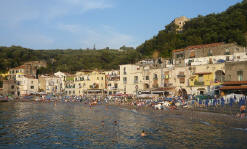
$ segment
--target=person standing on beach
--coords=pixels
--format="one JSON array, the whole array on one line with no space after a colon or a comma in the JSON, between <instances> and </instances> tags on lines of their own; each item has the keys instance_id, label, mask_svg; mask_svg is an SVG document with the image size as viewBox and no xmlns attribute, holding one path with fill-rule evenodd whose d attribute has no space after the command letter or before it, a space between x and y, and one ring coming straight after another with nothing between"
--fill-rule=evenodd
<instances>
[{"instance_id":1,"label":"person standing on beach","mask_svg":"<svg viewBox=\"0 0 247 149\"><path fill-rule=\"evenodd\" d=\"M246 110L246 106L245 105L241 105L240 110L240 115L241 113L240 117L243 118L245 117Z\"/></svg>"}]
</instances>

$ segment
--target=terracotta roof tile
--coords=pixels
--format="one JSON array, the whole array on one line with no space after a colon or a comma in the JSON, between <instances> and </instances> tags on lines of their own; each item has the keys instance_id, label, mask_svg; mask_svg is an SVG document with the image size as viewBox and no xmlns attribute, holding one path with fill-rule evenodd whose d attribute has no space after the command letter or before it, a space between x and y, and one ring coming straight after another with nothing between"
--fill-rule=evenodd
<instances>
[{"instance_id":1,"label":"terracotta roof tile","mask_svg":"<svg viewBox=\"0 0 247 149\"><path fill-rule=\"evenodd\" d=\"M247 84L247 81L227 81L222 84L224 85L236 85Z\"/></svg>"},{"instance_id":2,"label":"terracotta roof tile","mask_svg":"<svg viewBox=\"0 0 247 149\"><path fill-rule=\"evenodd\" d=\"M195 73L195 75L198 75L203 74L201 75L211 74L211 72L199 72Z\"/></svg>"},{"instance_id":3,"label":"terracotta roof tile","mask_svg":"<svg viewBox=\"0 0 247 149\"><path fill-rule=\"evenodd\" d=\"M177 49L175 50L171 51L173 52L180 52L186 50L184 49Z\"/></svg>"},{"instance_id":4,"label":"terracotta roof tile","mask_svg":"<svg viewBox=\"0 0 247 149\"><path fill-rule=\"evenodd\" d=\"M219 89L221 90L247 90L247 86L224 86Z\"/></svg>"},{"instance_id":5,"label":"terracotta roof tile","mask_svg":"<svg viewBox=\"0 0 247 149\"><path fill-rule=\"evenodd\" d=\"M219 46L224 44L224 42L219 42L221 43L217 43L205 44L197 45L189 46L184 49L178 49L171 51L174 52L179 52L187 50L196 49L204 48L215 47Z\"/></svg>"},{"instance_id":6,"label":"terracotta roof tile","mask_svg":"<svg viewBox=\"0 0 247 149\"><path fill-rule=\"evenodd\" d=\"M199 45L189 46L185 48L186 50L189 49L187 50L191 49L204 48L212 47L216 47L221 45L225 43L221 42L219 43L205 44Z\"/></svg>"}]
</instances>

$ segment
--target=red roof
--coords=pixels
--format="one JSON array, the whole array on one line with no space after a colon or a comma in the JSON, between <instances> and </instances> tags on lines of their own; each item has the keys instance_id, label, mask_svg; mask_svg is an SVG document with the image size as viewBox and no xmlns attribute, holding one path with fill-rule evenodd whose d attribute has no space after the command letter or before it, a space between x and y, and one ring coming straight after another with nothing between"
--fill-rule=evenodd
<instances>
[{"instance_id":1,"label":"red roof","mask_svg":"<svg viewBox=\"0 0 247 149\"><path fill-rule=\"evenodd\" d=\"M215 43L207 44L197 45L189 46L184 49L178 49L171 51L174 52L178 52L186 50L196 49L203 48L216 47L224 44L224 42L219 42L221 43Z\"/></svg>"},{"instance_id":2,"label":"red roof","mask_svg":"<svg viewBox=\"0 0 247 149\"><path fill-rule=\"evenodd\" d=\"M12 68L9 70L14 69L26 69L27 68L26 65L22 65L14 68Z\"/></svg>"},{"instance_id":3,"label":"red roof","mask_svg":"<svg viewBox=\"0 0 247 149\"><path fill-rule=\"evenodd\" d=\"M247 90L247 86L224 86L219 89L221 90Z\"/></svg>"},{"instance_id":4,"label":"red roof","mask_svg":"<svg viewBox=\"0 0 247 149\"><path fill-rule=\"evenodd\" d=\"M199 45L189 46L185 48L187 49L193 49L202 48L215 47L219 46L225 43L221 42L220 43L216 43L206 44Z\"/></svg>"},{"instance_id":5,"label":"red roof","mask_svg":"<svg viewBox=\"0 0 247 149\"><path fill-rule=\"evenodd\" d=\"M222 84L224 85L236 85L247 84L247 81L227 81Z\"/></svg>"},{"instance_id":6,"label":"red roof","mask_svg":"<svg viewBox=\"0 0 247 149\"><path fill-rule=\"evenodd\" d=\"M171 51L173 52L178 52L186 50L184 49L177 49L175 50Z\"/></svg>"}]
</instances>

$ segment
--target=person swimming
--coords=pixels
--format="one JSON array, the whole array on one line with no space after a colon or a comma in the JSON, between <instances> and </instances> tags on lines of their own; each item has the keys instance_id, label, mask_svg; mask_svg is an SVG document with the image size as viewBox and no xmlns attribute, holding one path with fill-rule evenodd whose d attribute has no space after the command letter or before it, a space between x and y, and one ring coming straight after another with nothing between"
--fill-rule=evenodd
<instances>
[{"instance_id":1,"label":"person swimming","mask_svg":"<svg viewBox=\"0 0 247 149\"><path fill-rule=\"evenodd\" d=\"M117 125L117 121L114 121L114 125L116 126Z\"/></svg>"},{"instance_id":2,"label":"person swimming","mask_svg":"<svg viewBox=\"0 0 247 149\"><path fill-rule=\"evenodd\" d=\"M144 130L142 130L141 137L143 137L147 136L147 135Z\"/></svg>"}]
</instances>

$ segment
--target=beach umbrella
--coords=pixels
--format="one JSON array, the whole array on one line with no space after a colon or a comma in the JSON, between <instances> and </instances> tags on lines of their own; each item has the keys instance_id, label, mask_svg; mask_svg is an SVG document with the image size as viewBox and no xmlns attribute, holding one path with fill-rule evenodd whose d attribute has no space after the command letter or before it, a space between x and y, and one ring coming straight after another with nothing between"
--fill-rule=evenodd
<instances>
[{"instance_id":1,"label":"beach umbrella","mask_svg":"<svg viewBox=\"0 0 247 149\"><path fill-rule=\"evenodd\" d=\"M242 96L239 101L239 106L243 105L242 104Z\"/></svg>"},{"instance_id":2,"label":"beach umbrella","mask_svg":"<svg viewBox=\"0 0 247 149\"><path fill-rule=\"evenodd\" d=\"M207 106L205 107L208 107L209 99L206 99L205 105Z\"/></svg>"},{"instance_id":3,"label":"beach umbrella","mask_svg":"<svg viewBox=\"0 0 247 149\"><path fill-rule=\"evenodd\" d=\"M225 103L225 101L223 97L221 99L221 106L223 107Z\"/></svg>"},{"instance_id":4,"label":"beach umbrella","mask_svg":"<svg viewBox=\"0 0 247 149\"><path fill-rule=\"evenodd\" d=\"M232 108L233 102L234 104L234 99L232 98L230 98L230 103L229 104Z\"/></svg>"}]
</instances>

